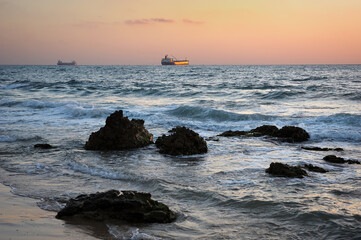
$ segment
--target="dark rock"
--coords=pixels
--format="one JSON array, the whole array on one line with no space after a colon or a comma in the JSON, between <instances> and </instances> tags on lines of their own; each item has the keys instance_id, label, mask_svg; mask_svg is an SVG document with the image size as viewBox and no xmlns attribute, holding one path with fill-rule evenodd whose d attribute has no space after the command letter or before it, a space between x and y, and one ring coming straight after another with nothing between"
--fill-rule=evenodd
<instances>
[{"instance_id":1,"label":"dark rock","mask_svg":"<svg viewBox=\"0 0 361 240\"><path fill-rule=\"evenodd\" d=\"M308 133L303 129L298 127L292 126L284 126L274 135L279 138L280 138L284 141L291 142L291 143L296 142L300 142L307 141L309 138L310 137Z\"/></svg>"},{"instance_id":2,"label":"dark rock","mask_svg":"<svg viewBox=\"0 0 361 240\"><path fill-rule=\"evenodd\" d=\"M36 144L35 143L34 148L46 149L50 149L54 147L53 146L49 144Z\"/></svg>"},{"instance_id":3,"label":"dark rock","mask_svg":"<svg viewBox=\"0 0 361 240\"><path fill-rule=\"evenodd\" d=\"M310 136L309 135L304 129L298 127L290 126L286 126L281 129L279 129L275 126L271 125L265 125L258 127L249 131L232 131L230 130L222 133L217 136L231 137L234 136L258 137L263 136L267 136L276 137L280 139L281 141L292 142L300 142L308 140Z\"/></svg>"},{"instance_id":4,"label":"dark rock","mask_svg":"<svg viewBox=\"0 0 361 240\"><path fill-rule=\"evenodd\" d=\"M306 150L319 151L343 151L343 149L341 148L328 148L312 147L302 146L301 148Z\"/></svg>"},{"instance_id":5,"label":"dark rock","mask_svg":"<svg viewBox=\"0 0 361 240\"><path fill-rule=\"evenodd\" d=\"M162 136L158 137L155 143L158 148L160 149L160 153L168 154L173 155L189 155L206 153L208 149L207 150L207 145L205 140L193 131L185 127L176 127L169 131L173 134L167 136L163 134Z\"/></svg>"},{"instance_id":6,"label":"dark rock","mask_svg":"<svg viewBox=\"0 0 361 240\"><path fill-rule=\"evenodd\" d=\"M305 164L304 167L308 170L314 172L324 173L328 172L328 171L320 167L312 165L313 164Z\"/></svg>"},{"instance_id":7,"label":"dark rock","mask_svg":"<svg viewBox=\"0 0 361 240\"><path fill-rule=\"evenodd\" d=\"M344 158L338 157L334 155L330 155L326 156L322 159L328 162L335 163L339 163L344 164L342 163L355 164L359 164L361 163L357 160L345 160Z\"/></svg>"},{"instance_id":8,"label":"dark rock","mask_svg":"<svg viewBox=\"0 0 361 240\"><path fill-rule=\"evenodd\" d=\"M267 170L266 168L266 173L268 173L277 176L286 177L290 177L303 178L303 176L308 176L307 172L300 167L298 166L288 166L290 165L274 162L273 161L270 165L270 166Z\"/></svg>"},{"instance_id":9,"label":"dark rock","mask_svg":"<svg viewBox=\"0 0 361 240\"><path fill-rule=\"evenodd\" d=\"M175 213L169 209L167 205L151 199L151 194L132 191L126 191L108 190L110 191L86 195L80 195L74 199L70 199L62 210L57 213L56 218L61 219L67 218L73 216L80 216L96 220L117 219L130 222L147 223L168 223L175 220Z\"/></svg>"},{"instance_id":10,"label":"dark rock","mask_svg":"<svg viewBox=\"0 0 361 240\"><path fill-rule=\"evenodd\" d=\"M91 134L88 140L85 145L85 149L90 150L119 150L137 148L146 146L152 143L153 136L144 128L144 120L135 119L129 120L128 117L123 117L123 113L121 110L115 112L109 116L106 120L106 125L98 131Z\"/></svg>"},{"instance_id":11,"label":"dark rock","mask_svg":"<svg viewBox=\"0 0 361 240\"><path fill-rule=\"evenodd\" d=\"M346 161L345 159L340 157L336 157L335 155L329 155L327 156L326 156L322 159L324 160L331 163L345 163Z\"/></svg>"},{"instance_id":12,"label":"dark rock","mask_svg":"<svg viewBox=\"0 0 361 240\"><path fill-rule=\"evenodd\" d=\"M250 132L254 134L255 135L263 136L265 135L272 136L276 136L276 135L279 130L276 126L272 125L265 125L261 126L251 130Z\"/></svg>"},{"instance_id":13,"label":"dark rock","mask_svg":"<svg viewBox=\"0 0 361 240\"><path fill-rule=\"evenodd\" d=\"M228 130L230 131L226 131L218 135L219 136L229 137L236 136L244 136L248 134L251 134L247 131L234 131Z\"/></svg>"}]
</instances>

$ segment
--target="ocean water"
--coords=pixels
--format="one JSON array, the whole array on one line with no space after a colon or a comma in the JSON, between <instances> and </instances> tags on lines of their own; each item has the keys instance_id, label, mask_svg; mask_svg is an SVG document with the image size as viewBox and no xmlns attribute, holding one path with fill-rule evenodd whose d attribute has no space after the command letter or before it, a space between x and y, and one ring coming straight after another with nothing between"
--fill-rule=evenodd
<instances>
[{"instance_id":1,"label":"ocean water","mask_svg":"<svg viewBox=\"0 0 361 240\"><path fill-rule=\"evenodd\" d=\"M361 166L329 164L321 159L326 155L334 154L349 159L361 159L361 65L308 65L298 66L0 66L0 182L11 187L14 194L37 199L39 208L56 212L64 206L63 200L84 193L90 193L112 189L145 191L151 193L153 198L166 204L177 213L177 221L169 224L137 224L121 225L114 222L104 223L107 233L103 236L89 230L88 234L104 239L361 239ZM302 143L281 143L269 138L218 137L219 141L207 140L209 153L192 156L170 156L160 154L154 145L132 151L85 151L83 147L90 134L104 126L106 117L116 110L123 110L126 117L145 120L145 126L156 138L176 126L185 126L195 131L205 138L213 137L227 130L248 130L266 124L279 126L292 125L304 128L311 136L309 141ZM330 171L325 174L310 172L310 176L302 179L291 179L269 176L264 170L275 161L293 165L314 164ZM303 150L301 146L342 147L344 152L319 152ZM49 150L33 149L36 143L48 143L56 147Z\"/></svg>"}]
</instances>

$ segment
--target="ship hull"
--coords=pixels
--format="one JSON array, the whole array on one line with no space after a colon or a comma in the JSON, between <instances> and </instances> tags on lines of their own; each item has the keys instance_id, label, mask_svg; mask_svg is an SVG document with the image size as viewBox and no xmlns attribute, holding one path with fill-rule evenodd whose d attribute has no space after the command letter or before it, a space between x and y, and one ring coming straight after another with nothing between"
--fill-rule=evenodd
<instances>
[{"instance_id":1,"label":"ship hull","mask_svg":"<svg viewBox=\"0 0 361 240\"><path fill-rule=\"evenodd\" d=\"M185 61L187 60L183 61L179 61L167 62L163 62L162 60L161 64L164 65L189 65L189 61Z\"/></svg>"}]
</instances>

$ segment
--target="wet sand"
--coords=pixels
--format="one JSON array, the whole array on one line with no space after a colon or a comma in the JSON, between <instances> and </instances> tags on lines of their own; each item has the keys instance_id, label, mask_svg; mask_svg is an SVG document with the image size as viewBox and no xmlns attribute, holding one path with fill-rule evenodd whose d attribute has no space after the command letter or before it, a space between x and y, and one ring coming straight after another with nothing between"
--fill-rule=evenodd
<instances>
[{"instance_id":1,"label":"wet sand","mask_svg":"<svg viewBox=\"0 0 361 240\"><path fill-rule=\"evenodd\" d=\"M36 205L36 200L15 195L10 192L11 188L0 184L0 239L5 240L38 240L61 239L100 239L92 236L92 230L82 228L74 225L68 224L61 220L55 218L56 213L43 210Z\"/></svg>"}]
</instances>

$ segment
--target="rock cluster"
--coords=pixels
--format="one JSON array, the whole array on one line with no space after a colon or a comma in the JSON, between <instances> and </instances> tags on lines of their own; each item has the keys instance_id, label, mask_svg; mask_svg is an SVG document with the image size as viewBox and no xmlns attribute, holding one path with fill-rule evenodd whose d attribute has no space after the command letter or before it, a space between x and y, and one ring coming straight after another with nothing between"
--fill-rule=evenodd
<instances>
[{"instance_id":1,"label":"rock cluster","mask_svg":"<svg viewBox=\"0 0 361 240\"><path fill-rule=\"evenodd\" d=\"M136 148L143 147L148 145L152 143L153 137L144 127L144 120L132 119L131 121L126 117L123 116L123 111L120 110L113 113L106 119L106 123L104 127L100 128L100 130L91 134L88 140L85 145L85 149L90 150L120 150Z\"/></svg>"},{"instance_id":2,"label":"rock cluster","mask_svg":"<svg viewBox=\"0 0 361 240\"><path fill-rule=\"evenodd\" d=\"M280 163L276 162L272 162L270 165L270 166L267 170L266 168L266 173L272 174L272 175L284 177L288 177L293 178L291 177L299 178L303 178L304 176L308 176L307 172L304 170L299 166L290 166L287 164Z\"/></svg>"},{"instance_id":3,"label":"rock cluster","mask_svg":"<svg viewBox=\"0 0 361 240\"><path fill-rule=\"evenodd\" d=\"M62 219L74 216L79 216L97 220L117 219L130 222L147 223L169 223L175 220L176 217L174 212L169 209L167 205L151 199L151 194L132 191L126 191L108 190L110 191L86 195L80 195L74 199L70 199L62 210L57 213L56 218Z\"/></svg>"},{"instance_id":4,"label":"rock cluster","mask_svg":"<svg viewBox=\"0 0 361 240\"><path fill-rule=\"evenodd\" d=\"M307 141L310 137L308 133L303 129L298 127L292 126L285 126L280 129L279 130L276 126L270 125L265 125L258 127L249 131L228 131L224 132L218 136L230 137L228 136L242 136L253 137L268 136L275 137L282 141L294 143L295 142L300 142Z\"/></svg>"},{"instance_id":5,"label":"rock cluster","mask_svg":"<svg viewBox=\"0 0 361 240\"><path fill-rule=\"evenodd\" d=\"M163 134L162 136L158 137L155 143L158 148L160 153L168 154L173 155L189 155L206 153L208 149L206 141L195 132L185 127L176 127L169 131L171 134L167 136Z\"/></svg>"}]
</instances>

